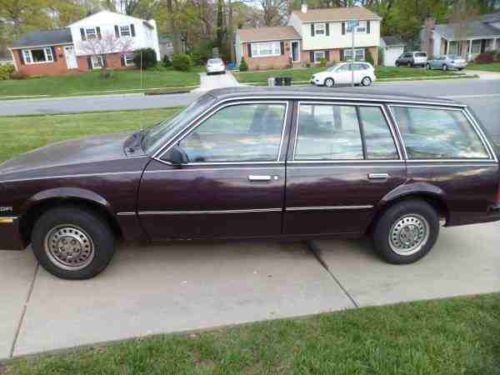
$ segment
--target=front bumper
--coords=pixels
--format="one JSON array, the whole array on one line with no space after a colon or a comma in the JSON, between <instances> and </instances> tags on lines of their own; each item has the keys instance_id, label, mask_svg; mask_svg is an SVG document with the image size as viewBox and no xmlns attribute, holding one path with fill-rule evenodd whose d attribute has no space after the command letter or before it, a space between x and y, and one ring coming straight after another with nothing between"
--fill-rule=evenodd
<instances>
[{"instance_id":1,"label":"front bumper","mask_svg":"<svg viewBox=\"0 0 500 375\"><path fill-rule=\"evenodd\" d=\"M0 250L21 250L25 247L22 239L20 235L19 219L16 217L6 217L0 216Z\"/></svg>"}]
</instances>

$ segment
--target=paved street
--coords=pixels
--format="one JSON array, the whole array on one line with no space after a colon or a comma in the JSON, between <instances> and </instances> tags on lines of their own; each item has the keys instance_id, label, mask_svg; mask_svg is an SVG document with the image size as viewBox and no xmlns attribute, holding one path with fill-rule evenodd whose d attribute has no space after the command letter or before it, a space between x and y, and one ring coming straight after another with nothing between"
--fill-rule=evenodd
<instances>
[{"instance_id":1,"label":"paved street","mask_svg":"<svg viewBox=\"0 0 500 375\"><path fill-rule=\"evenodd\" d=\"M189 105L200 93L190 93L188 94L181 94L154 96L146 96L138 94L106 96L62 98L0 101L0 115L43 114L96 111L160 108ZM428 96L442 96L464 102L470 105L493 136L500 141L500 88L500 80L491 80L463 79L461 80L400 82L383 83L375 85L367 90L382 90L390 92L414 94ZM211 75L210 79L220 77Z\"/></svg>"},{"instance_id":2,"label":"paved street","mask_svg":"<svg viewBox=\"0 0 500 375\"><path fill-rule=\"evenodd\" d=\"M317 246L328 270L321 265L304 244L253 243L179 244L122 247L107 270L94 280L70 282L58 279L36 266L31 251L17 252L0 251L0 358L39 352L99 342L153 334L200 329L267 319L284 318L373 305L500 291L500 223L443 229L437 245L427 257L415 264L404 266L387 265L372 253L368 241L319 241Z\"/></svg>"}]
</instances>

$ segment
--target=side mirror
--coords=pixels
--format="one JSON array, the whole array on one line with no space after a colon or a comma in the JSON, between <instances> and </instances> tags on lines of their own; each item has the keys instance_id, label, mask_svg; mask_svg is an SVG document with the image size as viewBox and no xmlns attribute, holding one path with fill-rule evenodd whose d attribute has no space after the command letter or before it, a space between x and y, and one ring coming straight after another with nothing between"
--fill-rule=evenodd
<instances>
[{"instance_id":1,"label":"side mirror","mask_svg":"<svg viewBox=\"0 0 500 375\"><path fill-rule=\"evenodd\" d=\"M165 157L165 160L173 164L174 166L178 167L182 167L182 165L186 164L189 162L189 158L182 148L177 145L175 145L175 146L171 148Z\"/></svg>"}]
</instances>

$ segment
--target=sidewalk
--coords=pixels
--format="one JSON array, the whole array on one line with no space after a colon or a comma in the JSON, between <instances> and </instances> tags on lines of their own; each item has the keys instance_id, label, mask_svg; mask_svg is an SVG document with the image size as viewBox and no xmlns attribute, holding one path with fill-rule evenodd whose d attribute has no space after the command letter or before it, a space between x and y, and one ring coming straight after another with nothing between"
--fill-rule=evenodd
<instances>
[{"instance_id":1,"label":"sidewalk","mask_svg":"<svg viewBox=\"0 0 500 375\"><path fill-rule=\"evenodd\" d=\"M464 70L465 73L471 75L477 75L480 79L485 80L496 80L500 79L500 72L481 71L477 70Z\"/></svg>"},{"instance_id":2,"label":"sidewalk","mask_svg":"<svg viewBox=\"0 0 500 375\"><path fill-rule=\"evenodd\" d=\"M154 334L194 330L261 320L292 317L366 306L500 291L500 223L443 229L436 247L426 258L413 265L397 266L386 264L374 256L367 241L318 241L320 261L302 243L282 244L270 242L203 244L181 244L121 247L108 270L94 280L70 282L55 278L37 266L30 251L18 252L0 251L0 358L36 353L82 345Z\"/></svg>"}]
</instances>

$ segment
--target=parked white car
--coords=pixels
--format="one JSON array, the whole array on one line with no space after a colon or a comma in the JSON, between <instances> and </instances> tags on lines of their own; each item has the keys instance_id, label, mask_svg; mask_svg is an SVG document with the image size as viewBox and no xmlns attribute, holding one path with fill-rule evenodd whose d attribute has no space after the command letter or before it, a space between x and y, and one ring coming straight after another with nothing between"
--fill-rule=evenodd
<instances>
[{"instance_id":1,"label":"parked white car","mask_svg":"<svg viewBox=\"0 0 500 375\"><path fill-rule=\"evenodd\" d=\"M376 81L376 77L374 68L370 63L364 62L357 62L353 63L339 63L332 66L326 70L312 75L310 82L314 85L332 87L335 85L339 85L350 84L352 81L352 77L354 74L354 84L360 84L364 86L368 86L372 84L372 82Z\"/></svg>"},{"instance_id":2,"label":"parked white car","mask_svg":"<svg viewBox=\"0 0 500 375\"><path fill-rule=\"evenodd\" d=\"M219 58L212 58L214 59L209 59L206 64L206 67L207 75L221 73L225 73L225 69L226 69L224 62Z\"/></svg>"}]
</instances>

